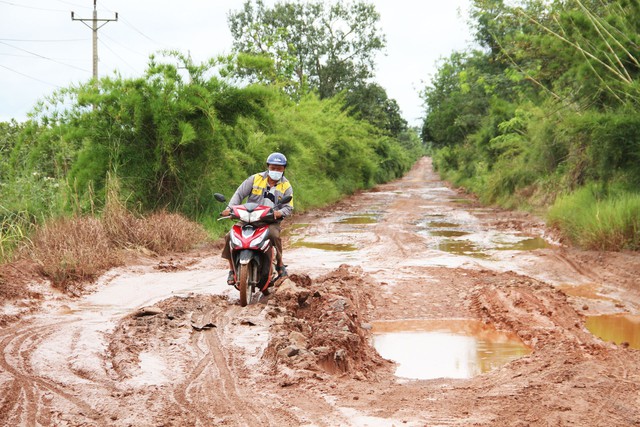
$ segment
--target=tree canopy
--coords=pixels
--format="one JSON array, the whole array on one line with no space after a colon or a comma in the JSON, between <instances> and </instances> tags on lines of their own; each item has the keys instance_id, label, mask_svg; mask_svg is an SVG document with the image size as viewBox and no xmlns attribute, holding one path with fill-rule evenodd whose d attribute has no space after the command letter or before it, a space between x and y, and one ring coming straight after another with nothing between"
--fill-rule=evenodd
<instances>
[{"instance_id":1,"label":"tree canopy","mask_svg":"<svg viewBox=\"0 0 640 427\"><path fill-rule=\"evenodd\" d=\"M315 89L321 98L331 97L343 90L361 84L374 75L375 55L385 47L386 41L378 25L379 16L373 4L362 1L347 3L340 1L331 4L321 1L297 2L279 2L269 9L261 0L247 0L242 10L230 13L228 19L231 32L234 39L233 48L235 52L265 56L274 61L275 74L267 76L249 72L251 78L281 82L297 93L304 93Z\"/></svg>"},{"instance_id":2,"label":"tree canopy","mask_svg":"<svg viewBox=\"0 0 640 427\"><path fill-rule=\"evenodd\" d=\"M435 163L448 177L480 194L486 201L510 203L523 199L525 203L550 204L561 194L590 186L602 198L626 192L635 193L640 186L640 91L640 4L635 0L610 2L579 0L523 0L515 2L500 0L473 0L470 23L476 32L477 49L453 54L442 62L433 81L422 93L427 109L422 134L423 140L436 148ZM619 233L634 236L633 225Z\"/></svg>"}]
</instances>

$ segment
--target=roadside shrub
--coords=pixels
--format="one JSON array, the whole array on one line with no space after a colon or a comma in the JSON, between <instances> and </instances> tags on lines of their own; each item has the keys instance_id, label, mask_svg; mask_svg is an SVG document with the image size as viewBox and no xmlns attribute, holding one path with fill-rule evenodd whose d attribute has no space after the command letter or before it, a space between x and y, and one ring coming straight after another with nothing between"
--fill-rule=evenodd
<instances>
[{"instance_id":1,"label":"roadside shrub","mask_svg":"<svg viewBox=\"0 0 640 427\"><path fill-rule=\"evenodd\" d=\"M145 248L160 256L170 252L183 252L206 240L207 235L202 226L178 214L161 211L139 219L127 210L111 208L101 220L93 217L81 217L61 218L50 221L36 231L31 244L31 256L39 264L42 274L50 278L55 286L68 290L69 283L89 281L94 279L108 269L122 264L124 260L122 248Z\"/></svg>"},{"instance_id":2,"label":"roadside shrub","mask_svg":"<svg viewBox=\"0 0 640 427\"><path fill-rule=\"evenodd\" d=\"M66 284L70 282L92 280L107 269L120 264L123 261L113 246L100 220L89 217L72 217L70 218L60 218L49 222L35 232L33 239L32 256L39 265L43 274L51 279L54 285L66 289Z\"/></svg>"},{"instance_id":3,"label":"roadside shrub","mask_svg":"<svg viewBox=\"0 0 640 427\"><path fill-rule=\"evenodd\" d=\"M34 219L26 212L18 212L16 213L0 213L0 263L11 261L14 255L14 251L19 247L21 243L28 241L28 237L34 228Z\"/></svg>"},{"instance_id":4,"label":"roadside shrub","mask_svg":"<svg viewBox=\"0 0 640 427\"><path fill-rule=\"evenodd\" d=\"M558 228L562 234L575 244L586 249L607 250L616 250L627 249L636 250L640 249L640 195L626 191L610 192L604 192L591 184L571 194L559 197L549 211L548 218L549 224Z\"/></svg>"},{"instance_id":5,"label":"roadside shrub","mask_svg":"<svg viewBox=\"0 0 640 427\"><path fill-rule=\"evenodd\" d=\"M207 234L202 226L185 218L184 216L178 214L161 211L152 214L144 219L138 221L138 225L136 229L136 243L140 246L144 247L160 255L172 252L183 252L192 248L193 246L206 240Z\"/></svg>"}]
</instances>

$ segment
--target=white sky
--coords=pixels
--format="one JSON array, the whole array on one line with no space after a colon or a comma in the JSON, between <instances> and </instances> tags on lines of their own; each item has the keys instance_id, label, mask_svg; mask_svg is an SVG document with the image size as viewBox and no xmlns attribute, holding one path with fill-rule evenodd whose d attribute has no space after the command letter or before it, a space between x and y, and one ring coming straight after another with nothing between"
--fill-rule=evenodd
<instances>
[{"instance_id":1,"label":"white sky","mask_svg":"<svg viewBox=\"0 0 640 427\"><path fill-rule=\"evenodd\" d=\"M92 31L80 22L71 20L71 10L77 18L92 18L93 0L0 0L0 121L23 120L37 101L58 88L88 80L92 73ZM140 76L146 68L149 54L167 48L188 52L196 62L230 52L232 41L227 22L228 12L241 9L245 0L184 0L167 2L146 0L97 0L98 18L113 18L116 11L120 21L108 23L98 31L99 75L104 76L117 70L125 77ZM381 16L381 27L387 38L386 55L379 55L376 79L399 104L403 115L410 125L421 125L423 110L419 92L434 74L437 60L467 46L471 38L466 22L469 0L372 0ZM276 0L266 0L265 4L273 4Z\"/></svg>"}]
</instances>

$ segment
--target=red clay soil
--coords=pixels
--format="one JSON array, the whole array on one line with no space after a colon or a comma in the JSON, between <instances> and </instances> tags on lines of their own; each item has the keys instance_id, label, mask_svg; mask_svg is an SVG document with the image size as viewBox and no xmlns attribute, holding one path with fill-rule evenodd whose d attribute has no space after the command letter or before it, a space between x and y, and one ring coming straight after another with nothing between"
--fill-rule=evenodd
<instances>
[{"instance_id":1,"label":"red clay soil","mask_svg":"<svg viewBox=\"0 0 640 427\"><path fill-rule=\"evenodd\" d=\"M450 189L433 174L429 159L423 159L402 179L353 196L328 209L296 216L290 225L285 253L291 275L270 295L243 308L238 305L237 292L173 294L171 290L151 305L121 313L114 306L103 325L94 321L95 310L84 297L71 297L47 290L46 282L31 285L25 293L26 273L1 273L0 297L6 302L0 338L0 425L229 426L365 425L460 426L640 426L640 350L605 342L585 329L585 315L640 312L640 256L635 253L586 252L555 245L532 251L485 251L481 253L444 254L439 242L421 228L426 223L456 223L472 236L517 235L553 239L553 235L535 216L483 207ZM405 319L465 319L481 321L519 337L532 353L472 378L402 379L394 375L396 364L381 357L372 345L372 324L377 321ZM122 280L184 282L204 274L223 282L227 268L215 249L194 254L156 259L152 266L131 266L110 272L89 291L96 292L115 289ZM340 244L339 251L323 251L303 246L303 242ZM376 220L350 225L344 219L365 215ZM576 292L587 284L594 291L590 294ZM30 310L14 308L24 303Z\"/></svg>"}]
</instances>

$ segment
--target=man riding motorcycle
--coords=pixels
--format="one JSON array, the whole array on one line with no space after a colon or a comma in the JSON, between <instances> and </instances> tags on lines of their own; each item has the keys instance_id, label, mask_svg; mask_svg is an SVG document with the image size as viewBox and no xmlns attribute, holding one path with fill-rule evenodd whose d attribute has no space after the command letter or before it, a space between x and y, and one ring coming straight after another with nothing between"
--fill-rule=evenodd
<instances>
[{"instance_id":1,"label":"man riding motorcycle","mask_svg":"<svg viewBox=\"0 0 640 427\"><path fill-rule=\"evenodd\" d=\"M286 196L293 195L293 190L290 183L283 175L287 165L287 160L283 153L275 152L269 155L267 159L267 170L248 177L238 188L230 200L226 209L222 212L220 216L228 216L231 211L230 207L241 204L244 199L248 198L247 203L265 204L266 198L275 205ZM276 270L280 278L288 275L282 260L282 244L280 236L280 221L293 212L293 198L292 200L273 213L278 222L269 225L269 234L271 242L276 251ZM221 257L229 261L230 268L227 283L233 286L236 281L230 247L230 232L225 237L225 245Z\"/></svg>"}]
</instances>

